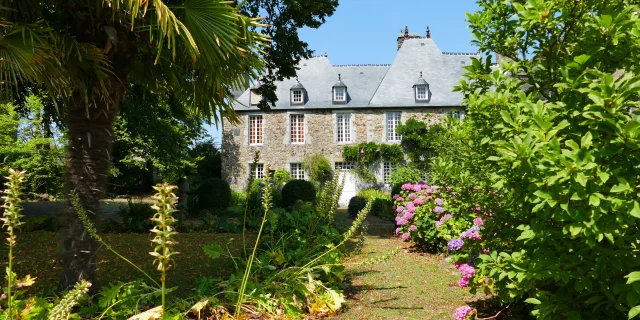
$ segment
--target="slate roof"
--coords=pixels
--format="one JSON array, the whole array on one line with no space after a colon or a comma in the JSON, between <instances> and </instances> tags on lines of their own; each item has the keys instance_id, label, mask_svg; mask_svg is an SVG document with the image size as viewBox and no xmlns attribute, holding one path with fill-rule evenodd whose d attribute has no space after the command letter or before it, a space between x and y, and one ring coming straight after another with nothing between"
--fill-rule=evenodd
<instances>
[{"instance_id":1,"label":"slate roof","mask_svg":"<svg viewBox=\"0 0 640 320\"><path fill-rule=\"evenodd\" d=\"M290 88L297 84L295 77L276 83L277 88L276 93L278 100L272 110L329 109L344 109L390 107L420 107L429 106L434 107L461 106L463 97L461 93L453 92L453 88L460 80L465 71L463 67L470 64L470 57L480 57L476 54L458 54L441 52L432 38L419 38L415 39L405 39L392 64L388 65L358 65L332 66L325 55L301 61L297 75L308 94L305 105L290 105ZM340 80L348 87L346 104L332 104L332 88L338 80L338 74L342 75ZM422 102L416 102L413 87L420 75L420 71L424 74L422 80L429 84L429 100ZM249 106L250 90L246 90L234 105L236 111L253 111L258 110L257 106Z\"/></svg>"}]
</instances>

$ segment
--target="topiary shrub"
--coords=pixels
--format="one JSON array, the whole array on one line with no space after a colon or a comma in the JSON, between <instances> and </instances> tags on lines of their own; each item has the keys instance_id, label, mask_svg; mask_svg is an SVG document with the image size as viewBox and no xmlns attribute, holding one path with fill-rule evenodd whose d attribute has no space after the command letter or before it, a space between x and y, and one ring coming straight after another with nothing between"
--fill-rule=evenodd
<instances>
[{"instance_id":1,"label":"topiary shrub","mask_svg":"<svg viewBox=\"0 0 640 320\"><path fill-rule=\"evenodd\" d=\"M274 172L273 179L275 184L279 186L283 186L292 179L290 174L287 170L283 169L278 169Z\"/></svg>"},{"instance_id":2,"label":"topiary shrub","mask_svg":"<svg viewBox=\"0 0 640 320\"><path fill-rule=\"evenodd\" d=\"M292 180L285 184L282 190L282 201L283 207L287 208L299 201L307 202L311 202L315 201L316 193L316 189L312 183L308 181L304 180Z\"/></svg>"},{"instance_id":3,"label":"topiary shrub","mask_svg":"<svg viewBox=\"0 0 640 320\"><path fill-rule=\"evenodd\" d=\"M224 210L228 208L231 200L231 188L227 182L221 179L208 179L202 182L198 189L198 201L200 210Z\"/></svg>"},{"instance_id":4,"label":"topiary shrub","mask_svg":"<svg viewBox=\"0 0 640 320\"><path fill-rule=\"evenodd\" d=\"M359 212L366 206L367 200L365 197L359 196L355 196L350 199L348 206L348 211L349 215L354 216L356 216L358 212Z\"/></svg>"}]
</instances>

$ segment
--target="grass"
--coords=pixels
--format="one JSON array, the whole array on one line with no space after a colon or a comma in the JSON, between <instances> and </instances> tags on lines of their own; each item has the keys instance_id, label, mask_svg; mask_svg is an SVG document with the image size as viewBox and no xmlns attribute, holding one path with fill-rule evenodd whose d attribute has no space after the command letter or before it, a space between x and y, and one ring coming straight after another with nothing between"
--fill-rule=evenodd
<instances>
[{"instance_id":1,"label":"grass","mask_svg":"<svg viewBox=\"0 0 640 320\"><path fill-rule=\"evenodd\" d=\"M206 275L215 278L228 278L234 270L234 265L231 259L227 257L222 257L214 261L205 256L202 246L215 243L221 245L224 249L228 239L235 238L228 246L233 256L239 256L241 252L240 234L214 233L203 233L195 232L178 234L176 238L178 242L176 249L180 253L175 258L175 267L168 272L167 287L178 287L178 294L183 296L188 294L193 287L195 280ZM60 279L62 268L58 260L59 246L59 234L54 232L34 231L36 232L22 232L17 235L17 246L14 250L14 270L20 278L28 274L33 277L37 277L35 285L28 290L35 293L51 293ZM153 258L148 254L152 249L150 241L153 235L147 234L126 233L124 234L103 234L104 240L118 252L132 261L153 277L159 277L159 272L152 264ZM135 269L106 250L99 250L97 258L98 262L98 282L102 285L118 281L132 281L142 277ZM4 241L0 251L1 264L3 269L7 264L6 257L7 245Z\"/></svg>"},{"instance_id":2,"label":"grass","mask_svg":"<svg viewBox=\"0 0 640 320\"><path fill-rule=\"evenodd\" d=\"M345 263L351 279L351 284L346 293L349 297L344 312L336 316L337 319L452 319L455 309L475 299L467 290L459 288L456 284L459 277L456 270L447 263L442 262L442 256L415 252L410 245L393 236L393 224L370 216L369 229L361 252ZM378 261L375 263L365 263L368 261Z\"/></svg>"}]
</instances>

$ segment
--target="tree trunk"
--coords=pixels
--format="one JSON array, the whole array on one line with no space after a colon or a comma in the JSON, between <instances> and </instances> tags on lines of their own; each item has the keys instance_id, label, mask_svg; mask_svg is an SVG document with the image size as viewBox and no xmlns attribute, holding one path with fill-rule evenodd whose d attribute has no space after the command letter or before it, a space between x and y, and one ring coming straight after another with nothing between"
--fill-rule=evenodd
<instances>
[{"instance_id":1,"label":"tree trunk","mask_svg":"<svg viewBox=\"0 0 640 320\"><path fill-rule=\"evenodd\" d=\"M67 189L75 192L91 220L96 223L99 206L99 200L104 197L107 186L113 138L113 124L117 115L119 106L125 93L126 86L114 77L105 81L109 94L109 101L95 99L91 105L86 106L84 94L76 92L66 107L64 116L68 131L67 135L69 143L67 158ZM61 288L66 289L73 286L77 281L86 280L93 283L92 291L97 290L96 277L97 265L96 252L100 244L87 233L74 208L70 206L69 212L64 223L65 228L61 231L63 276L61 283Z\"/></svg>"}]
</instances>

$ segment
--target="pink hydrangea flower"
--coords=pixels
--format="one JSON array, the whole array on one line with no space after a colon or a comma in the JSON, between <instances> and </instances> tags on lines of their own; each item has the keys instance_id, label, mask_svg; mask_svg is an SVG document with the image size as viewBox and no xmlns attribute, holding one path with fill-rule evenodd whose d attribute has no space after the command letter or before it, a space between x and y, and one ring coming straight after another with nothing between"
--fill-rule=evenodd
<instances>
[{"instance_id":1,"label":"pink hydrangea flower","mask_svg":"<svg viewBox=\"0 0 640 320\"><path fill-rule=\"evenodd\" d=\"M483 226L484 224L484 222L481 217L478 217L473 220L474 225L479 226Z\"/></svg>"},{"instance_id":2,"label":"pink hydrangea flower","mask_svg":"<svg viewBox=\"0 0 640 320\"><path fill-rule=\"evenodd\" d=\"M414 217L413 213L409 212L406 212L403 217L404 219L409 220L413 219Z\"/></svg>"},{"instance_id":3,"label":"pink hydrangea flower","mask_svg":"<svg viewBox=\"0 0 640 320\"><path fill-rule=\"evenodd\" d=\"M417 184L413 186L413 190L416 192L421 192L422 188L422 185L418 184Z\"/></svg>"},{"instance_id":4,"label":"pink hydrangea flower","mask_svg":"<svg viewBox=\"0 0 640 320\"><path fill-rule=\"evenodd\" d=\"M401 186L401 189L405 191L412 190L413 188L412 184L408 183L406 183Z\"/></svg>"},{"instance_id":5,"label":"pink hydrangea flower","mask_svg":"<svg viewBox=\"0 0 640 320\"><path fill-rule=\"evenodd\" d=\"M396 208L396 212L400 213L404 211L404 207L403 206L399 206Z\"/></svg>"},{"instance_id":6,"label":"pink hydrangea flower","mask_svg":"<svg viewBox=\"0 0 640 320\"><path fill-rule=\"evenodd\" d=\"M435 224L436 228L437 228L441 227L444 223L443 221L439 220L435 222Z\"/></svg>"},{"instance_id":7,"label":"pink hydrangea flower","mask_svg":"<svg viewBox=\"0 0 640 320\"><path fill-rule=\"evenodd\" d=\"M442 213L444 212L444 208L440 207L441 206L436 206L433 210L434 213Z\"/></svg>"},{"instance_id":8,"label":"pink hydrangea flower","mask_svg":"<svg viewBox=\"0 0 640 320\"><path fill-rule=\"evenodd\" d=\"M415 196L417 195L413 193L411 194L407 197L411 200L415 200L417 196Z\"/></svg>"},{"instance_id":9,"label":"pink hydrangea flower","mask_svg":"<svg viewBox=\"0 0 640 320\"><path fill-rule=\"evenodd\" d=\"M406 241L407 240L410 238L410 234L409 233L405 233L401 236L402 238L402 239Z\"/></svg>"},{"instance_id":10,"label":"pink hydrangea flower","mask_svg":"<svg viewBox=\"0 0 640 320\"><path fill-rule=\"evenodd\" d=\"M415 225L411 225L409 229L411 232L416 232L418 229Z\"/></svg>"},{"instance_id":11,"label":"pink hydrangea flower","mask_svg":"<svg viewBox=\"0 0 640 320\"><path fill-rule=\"evenodd\" d=\"M414 213L417 209L416 207L412 207L407 210L407 211L411 213Z\"/></svg>"},{"instance_id":12,"label":"pink hydrangea flower","mask_svg":"<svg viewBox=\"0 0 640 320\"><path fill-rule=\"evenodd\" d=\"M407 224L409 222L403 217L399 219L398 218L397 225L403 226Z\"/></svg>"},{"instance_id":13,"label":"pink hydrangea flower","mask_svg":"<svg viewBox=\"0 0 640 320\"><path fill-rule=\"evenodd\" d=\"M469 315L471 315L473 309L471 307L467 306L463 306L458 308L455 310L455 320L466 320Z\"/></svg>"},{"instance_id":14,"label":"pink hydrangea flower","mask_svg":"<svg viewBox=\"0 0 640 320\"><path fill-rule=\"evenodd\" d=\"M468 286L469 284L469 279L463 277L458 280L458 285L460 288L464 288Z\"/></svg>"},{"instance_id":15,"label":"pink hydrangea flower","mask_svg":"<svg viewBox=\"0 0 640 320\"><path fill-rule=\"evenodd\" d=\"M395 231L395 235L398 236L402 230L399 226Z\"/></svg>"},{"instance_id":16,"label":"pink hydrangea flower","mask_svg":"<svg viewBox=\"0 0 640 320\"><path fill-rule=\"evenodd\" d=\"M417 198L419 199L415 199L413 203L416 205L423 205L424 203L424 199L422 198Z\"/></svg>"},{"instance_id":17,"label":"pink hydrangea flower","mask_svg":"<svg viewBox=\"0 0 640 320\"><path fill-rule=\"evenodd\" d=\"M444 202L442 199L438 198L437 198L433 201L437 204L435 205L441 206L445 203Z\"/></svg>"}]
</instances>

